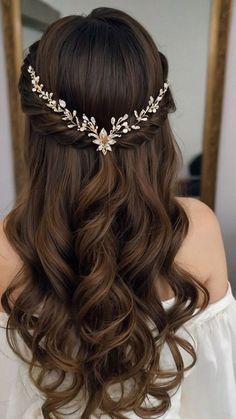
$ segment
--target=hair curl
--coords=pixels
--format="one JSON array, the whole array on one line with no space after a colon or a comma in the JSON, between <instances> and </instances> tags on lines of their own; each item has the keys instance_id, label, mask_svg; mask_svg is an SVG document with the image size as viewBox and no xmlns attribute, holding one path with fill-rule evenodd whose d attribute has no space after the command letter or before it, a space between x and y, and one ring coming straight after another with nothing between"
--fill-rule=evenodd
<instances>
[{"instance_id":1,"label":"hair curl","mask_svg":"<svg viewBox=\"0 0 236 419\"><path fill-rule=\"evenodd\" d=\"M67 16L52 24L39 41L33 44L24 60L19 85L23 110L26 115L26 130L24 152L27 174L27 180L15 206L3 221L6 235L23 262L22 267L2 297L2 304L9 317L7 331L9 344L20 357L25 358L17 347L16 337L19 333L33 355L28 367L35 386L46 396L42 411L47 419L51 413L58 414L61 408L74 400L82 388L88 397L81 419L87 419L99 409L114 418L125 418L124 412L132 410L141 417L163 414L170 406L170 391L180 385L185 371L196 363L196 354L192 344L175 333L192 315L197 306L200 291L205 298L201 308L205 308L209 300L208 292L194 276L176 264L175 256L188 231L189 221L184 209L175 198L177 191L177 175L181 159L181 154L169 125L168 114L176 109L170 88L164 96L158 111L141 124L141 130L124 134L105 157L96 148L86 133L67 128L59 115L49 109L42 100L32 92L30 77L27 68L31 63L47 90L54 92L55 99L64 98L69 109L77 109L78 113L96 117L98 126L110 130L110 118L133 113L134 109L141 110L147 103L150 96L157 94L167 78L168 66L166 58L157 48L153 40L141 24L124 12L110 8L96 8L87 16ZM156 286L159 276L164 276L176 296L176 302L170 310L164 311ZM109 397L108 387L119 382L124 391L125 380L134 379L135 385L129 394L116 401ZM160 355L164 342L169 346L176 368L170 371L161 368ZM148 393L161 402L150 409L141 406ZM185 367L181 353L182 348L192 356L192 363ZM158 333L154 336L146 320L151 320ZM55 373L54 380L48 383L47 378L50 371ZM164 384L154 380L155 377L166 379ZM41 367L38 374L33 374L37 365ZM17 289L19 295L14 300L13 295Z\"/></svg>"}]
</instances>

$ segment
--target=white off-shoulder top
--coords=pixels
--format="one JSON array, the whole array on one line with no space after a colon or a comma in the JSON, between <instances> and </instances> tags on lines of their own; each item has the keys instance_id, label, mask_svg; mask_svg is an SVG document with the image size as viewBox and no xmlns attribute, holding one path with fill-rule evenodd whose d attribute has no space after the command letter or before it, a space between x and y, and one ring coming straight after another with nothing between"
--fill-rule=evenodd
<instances>
[{"instance_id":1,"label":"white off-shoulder top","mask_svg":"<svg viewBox=\"0 0 236 419\"><path fill-rule=\"evenodd\" d=\"M171 408L160 418L165 419L236 419L236 301L233 295L230 283L228 283L228 290L224 297L207 307L203 312L192 318L177 331L178 335L182 335L189 340L189 331L197 354L197 361L194 367L185 373L185 377L178 391L171 395ZM43 419L41 408L43 401L43 397L32 384L28 376L27 366L13 353L7 342L5 328L8 317L6 313L0 313L0 419ZM165 368L172 365L172 361L168 347L164 347L161 360ZM174 302L174 298L163 302L163 308L168 309ZM148 396L146 405L159 404L152 396ZM128 418L139 418L133 411L124 414ZM78 412L64 417L68 418L79 419L80 415ZM101 419L109 418L109 416L102 414ZM192 360L186 358L187 363ZM114 398L117 390L114 389ZM83 408L81 403L81 413Z\"/></svg>"}]
</instances>

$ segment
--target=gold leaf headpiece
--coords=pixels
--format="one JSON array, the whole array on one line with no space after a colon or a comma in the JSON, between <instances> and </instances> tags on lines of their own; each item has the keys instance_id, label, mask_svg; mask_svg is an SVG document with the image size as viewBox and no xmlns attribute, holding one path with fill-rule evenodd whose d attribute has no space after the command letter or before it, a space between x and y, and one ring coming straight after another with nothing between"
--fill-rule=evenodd
<instances>
[{"instance_id":1,"label":"gold leaf headpiece","mask_svg":"<svg viewBox=\"0 0 236 419\"><path fill-rule=\"evenodd\" d=\"M57 103L57 101L53 99L53 94L43 90L44 85L39 83L39 76L35 74L34 68L30 65L27 70L30 74L33 87L32 86L32 91L38 93L40 97L46 101L46 105L55 112L63 114L62 120L68 121L67 125L69 129L76 127L77 130L82 131L91 131L87 136L96 138L92 142L98 145L97 151L101 151L105 155L108 151L112 151L111 145L116 143L115 137L121 137L122 134L134 130L140 129L139 123L142 121L146 121L149 113L155 113L159 107L159 103L167 90L169 85L168 80L164 84L164 88L160 89L158 97L155 100L151 95L146 109L142 109L140 113L134 110L134 114L137 121L130 126L126 120L129 118L128 114L125 115L117 120L113 116L111 119L112 128L109 134L103 127L98 134L98 127L95 119L93 116L89 119L85 114L81 115L84 122L80 123L76 110L71 111L66 108L66 102L60 98Z\"/></svg>"}]
</instances>

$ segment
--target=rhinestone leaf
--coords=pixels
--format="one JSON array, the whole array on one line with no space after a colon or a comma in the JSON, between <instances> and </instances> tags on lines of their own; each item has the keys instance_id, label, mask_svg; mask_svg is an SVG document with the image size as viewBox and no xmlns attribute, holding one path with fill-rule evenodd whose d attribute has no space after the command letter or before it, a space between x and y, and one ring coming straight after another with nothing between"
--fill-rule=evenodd
<instances>
[{"instance_id":1,"label":"rhinestone leaf","mask_svg":"<svg viewBox=\"0 0 236 419\"><path fill-rule=\"evenodd\" d=\"M107 139L107 132L103 127L99 135L99 138L103 139Z\"/></svg>"},{"instance_id":2,"label":"rhinestone leaf","mask_svg":"<svg viewBox=\"0 0 236 419\"><path fill-rule=\"evenodd\" d=\"M59 105L63 108L67 107L66 106L66 102L63 100L59 99Z\"/></svg>"},{"instance_id":3,"label":"rhinestone leaf","mask_svg":"<svg viewBox=\"0 0 236 419\"><path fill-rule=\"evenodd\" d=\"M91 141L96 144L100 145L100 140L96 139L96 140Z\"/></svg>"}]
</instances>

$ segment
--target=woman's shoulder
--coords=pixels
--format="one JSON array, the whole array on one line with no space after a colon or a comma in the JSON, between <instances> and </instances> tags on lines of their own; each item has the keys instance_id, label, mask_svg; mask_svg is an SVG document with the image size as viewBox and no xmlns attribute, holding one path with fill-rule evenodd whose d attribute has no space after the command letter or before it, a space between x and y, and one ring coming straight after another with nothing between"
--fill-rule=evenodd
<instances>
[{"instance_id":1,"label":"woman's shoulder","mask_svg":"<svg viewBox=\"0 0 236 419\"><path fill-rule=\"evenodd\" d=\"M0 270L1 274L0 281L0 298L5 290L9 285L12 279L21 267L23 262L8 240L4 231L4 219L0 219ZM0 302L0 312L2 311L2 307Z\"/></svg>"},{"instance_id":2,"label":"woman's shoulder","mask_svg":"<svg viewBox=\"0 0 236 419\"><path fill-rule=\"evenodd\" d=\"M187 212L191 219L191 220L195 220L200 218L199 217L207 217L209 218L205 221L209 221L213 220L218 221L218 219L215 213L209 206L199 199L191 197L175 197L175 198Z\"/></svg>"},{"instance_id":3,"label":"woman's shoulder","mask_svg":"<svg viewBox=\"0 0 236 419\"><path fill-rule=\"evenodd\" d=\"M2 269L4 268L12 270L16 270L22 263L22 261L10 242L9 241L5 233L4 228L4 223L5 219L0 219L0 265Z\"/></svg>"},{"instance_id":4,"label":"woman's shoulder","mask_svg":"<svg viewBox=\"0 0 236 419\"><path fill-rule=\"evenodd\" d=\"M190 270L204 283L210 294L210 302L212 303L218 300L224 296L227 290L228 284L228 276L226 258L220 222L217 216L211 208L203 202L195 198L177 197L176 199L184 209L189 219L189 231L176 256L176 261Z\"/></svg>"}]
</instances>

